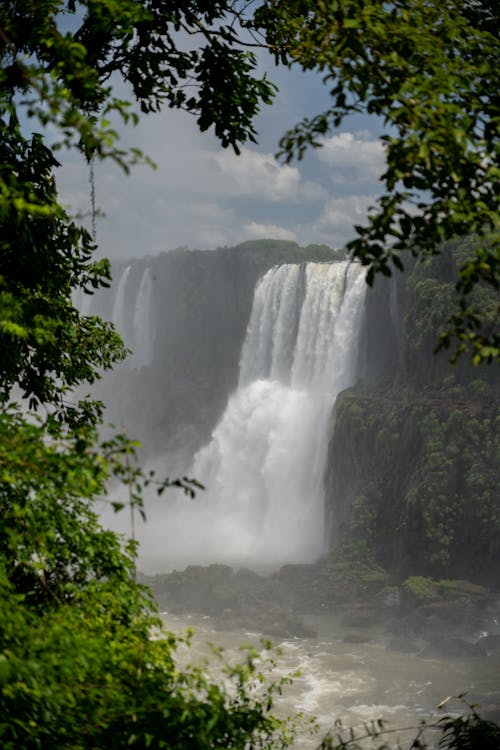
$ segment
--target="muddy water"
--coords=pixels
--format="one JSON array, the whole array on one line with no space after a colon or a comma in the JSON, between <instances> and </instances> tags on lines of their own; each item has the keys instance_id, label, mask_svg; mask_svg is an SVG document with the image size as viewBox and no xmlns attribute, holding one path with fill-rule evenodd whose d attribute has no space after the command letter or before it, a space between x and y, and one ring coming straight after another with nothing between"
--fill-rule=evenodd
<instances>
[{"instance_id":1,"label":"muddy water","mask_svg":"<svg viewBox=\"0 0 500 750\"><path fill-rule=\"evenodd\" d=\"M421 721L439 718L443 714L435 708L446 698L466 692L470 701L479 701L490 710L495 708L500 696L500 657L486 657L449 660L422 659L415 655L404 654L388 650L380 637L367 644L345 643L337 624L326 618L313 622L319 633L318 638L274 641L280 652L277 665L268 675L276 681L283 676L300 672L276 703L277 710L283 717L300 713L307 719L317 718L318 731L311 735L309 726L300 731L294 750L311 750L318 747L322 737L332 728L337 718L346 726L363 727L363 723L379 719L386 720L388 728L417 727ZM191 649L180 649L180 663L199 663L207 659L215 675L220 670L207 642L222 647L229 662L241 657L241 643L251 644L261 651L263 665L266 652L262 650L260 633L217 631L210 617L180 616L162 613L168 630L183 632L187 627L196 630ZM394 745L399 737L405 747L409 747L416 731L412 729L388 735ZM447 713L459 710L459 702L450 701L446 705Z\"/></svg>"}]
</instances>

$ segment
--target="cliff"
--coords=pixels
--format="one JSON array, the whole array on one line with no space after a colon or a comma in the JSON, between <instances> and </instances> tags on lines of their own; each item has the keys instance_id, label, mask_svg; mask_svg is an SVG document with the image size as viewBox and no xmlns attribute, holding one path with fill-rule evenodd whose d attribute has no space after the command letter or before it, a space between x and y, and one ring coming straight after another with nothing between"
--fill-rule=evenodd
<instances>
[{"instance_id":1,"label":"cliff","mask_svg":"<svg viewBox=\"0 0 500 750\"><path fill-rule=\"evenodd\" d=\"M445 352L434 353L437 332L450 313L456 260L467 250L467 243L446 247L443 253L424 264L414 265L410 271L385 285L381 279L367 299L362 380L357 386L340 395L335 406L325 482L326 486L329 539L334 559L366 560L382 566L396 581L411 576L430 576L438 578L468 578L495 586L500 572L500 500L498 496L500 452L499 374L494 366L473 367L464 356L452 367Z\"/></svg>"}]
</instances>

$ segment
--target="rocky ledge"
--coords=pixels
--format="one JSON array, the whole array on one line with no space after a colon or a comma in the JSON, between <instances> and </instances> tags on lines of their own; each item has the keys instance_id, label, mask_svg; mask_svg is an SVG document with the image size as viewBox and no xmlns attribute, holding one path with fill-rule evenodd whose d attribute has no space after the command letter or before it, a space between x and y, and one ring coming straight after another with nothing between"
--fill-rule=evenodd
<instances>
[{"instance_id":1,"label":"rocky ledge","mask_svg":"<svg viewBox=\"0 0 500 750\"><path fill-rule=\"evenodd\" d=\"M500 656L500 593L461 579L437 581L429 578L413 576L396 585L389 585L384 571L376 566L322 562L310 565L287 565L268 576L243 568L236 570L226 565L190 566L183 571L143 578L143 582L150 586L161 608L173 613L210 615L218 628L229 630L254 630L276 639L295 637L307 638L316 637L315 618L329 614L335 630L328 635L353 643L378 642L394 650L417 654L423 658L459 658Z\"/></svg>"}]
</instances>

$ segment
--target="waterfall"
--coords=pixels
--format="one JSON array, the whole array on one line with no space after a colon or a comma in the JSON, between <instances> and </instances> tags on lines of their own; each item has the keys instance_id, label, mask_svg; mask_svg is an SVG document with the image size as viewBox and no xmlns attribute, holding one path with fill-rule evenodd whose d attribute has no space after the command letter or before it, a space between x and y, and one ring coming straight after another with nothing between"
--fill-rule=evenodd
<instances>
[{"instance_id":1,"label":"waterfall","mask_svg":"<svg viewBox=\"0 0 500 750\"><path fill-rule=\"evenodd\" d=\"M133 366L138 367L148 366L151 363L153 350L153 336L151 314L152 278L150 269L146 268L142 276L136 301L133 319Z\"/></svg>"},{"instance_id":2,"label":"waterfall","mask_svg":"<svg viewBox=\"0 0 500 750\"><path fill-rule=\"evenodd\" d=\"M398 342L400 341L401 335L401 324L402 324L399 306L399 302L398 279L394 272L390 278L389 308L392 325Z\"/></svg>"},{"instance_id":3,"label":"waterfall","mask_svg":"<svg viewBox=\"0 0 500 750\"><path fill-rule=\"evenodd\" d=\"M256 287L251 317L241 355L239 387L229 400L225 413L213 433L211 442L196 455L191 473L208 488L191 503L183 499L171 504L162 533L165 557L178 563L219 562L274 565L289 562L311 562L324 551L324 511L323 480L331 412L337 392L355 382L358 340L365 290L364 270L358 265L343 262L331 264L282 265L267 272Z\"/></svg>"},{"instance_id":4,"label":"waterfall","mask_svg":"<svg viewBox=\"0 0 500 750\"><path fill-rule=\"evenodd\" d=\"M153 337L151 309L152 295L152 276L150 268L146 267L140 276L136 271L134 272L132 265L128 265L122 272L118 282L112 308L112 321L120 334L126 346L133 352L126 361L124 365L133 368L140 368L151 364L153 351Z\"/></svg>"},{"instance_id":5,"label":"waterfall","mask_svg":"<svg viewBox=\"0 0 500 750\"><path fill-rule=\"evenodd\" d=\"M150 268L146 267L142 272L131 264L125 267L118 278L112 303L107 310L102 311L102 299L103 293L101 289L95 294L86 294L79 288L73 295L73 303L82 315L98 314L108 319L110 314L111 320L120 334L125 344L132 352L121 367L130 368L139 368L148 366L153 362L154 332L152 314L153 276Z\"/></svg>"},{"instance_id":6,"label":"waterfall","mask_svg":"<svg viewBox=\"0 0 500 750\"><path fill-rule=\"evenodd\" d=\"M127 286L132 266L128 265L121 274L118 284L113 304L112 313L112 321L123 339L125 345L129 346L131 345L128 322L128 313L129 305L127 295Z\"/></svg>"}]
</instances>

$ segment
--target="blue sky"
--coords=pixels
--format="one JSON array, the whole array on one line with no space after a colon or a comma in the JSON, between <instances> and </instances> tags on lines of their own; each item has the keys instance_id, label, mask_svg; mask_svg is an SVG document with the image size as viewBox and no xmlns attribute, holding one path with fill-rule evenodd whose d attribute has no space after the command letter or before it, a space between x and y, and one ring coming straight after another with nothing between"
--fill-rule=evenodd
<instances>
[{"instance_id":1,"label":"blue sky","mask_svg":"<svg viewBox=\"0 0 500 750\"><path fill-rule=\"evenodd\" d=\"M243 148L240 156L221 148L210 133L199 134L194 118L182 112L167 110L159 115L142 117L140 124L123 132L123 144L141 148L158 164L156 172L145 166L135 167L128 177L112 164L97 164L96 169L96 195L98 207L106 214L97 224L98 240L102 253L114 259L140 257L183 245L204 249L267 237L294 240L302 244L317 242L339 247L353 236L353 224L363 222L368 208L380 193L378 178L383 171L383 150L379 139L380 125L376 120L359 116L345 122L342 128L326 140L323 148L310 152L302 162L285 165L275 161L280 135L304 116L312 116L328 105L328 94L319 76L269 67L269 76L278 83L280 90L273 105L264 109L257 122L260 143ZM57 179L63 201L75 211L87 211L89 206L88 168L75 154L66 155Z\"/></svg>"}]
</instances>

